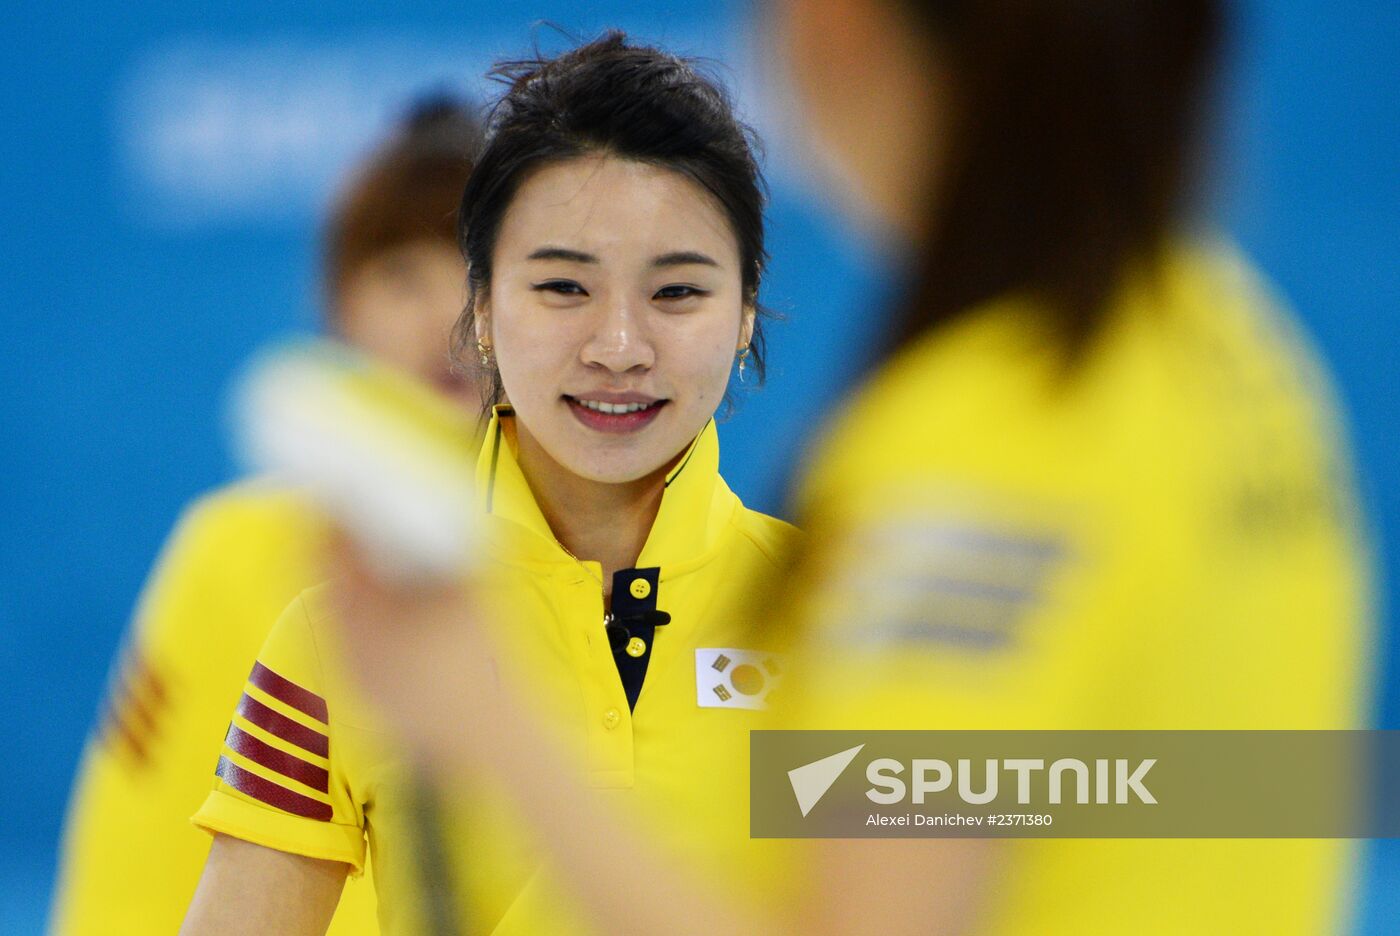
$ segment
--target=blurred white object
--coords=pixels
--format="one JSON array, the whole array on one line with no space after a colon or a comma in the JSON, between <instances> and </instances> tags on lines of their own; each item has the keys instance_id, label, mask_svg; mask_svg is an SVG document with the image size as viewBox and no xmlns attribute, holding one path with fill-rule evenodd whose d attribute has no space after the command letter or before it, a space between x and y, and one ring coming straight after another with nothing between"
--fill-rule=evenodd
<instances>
[{"instance_id":1,"label":"blurred white object","mask_svg":"<svg viewBox=\"0 0 1400 936\"><path fill-rule=\"evenodd\" d=\"M237 452L253 472L272 475L302 489L359 544L376 571L393 581L456 579L470 560L474 538L473 503L478 436L473 418L413 379L336 343L323 340L283 346L256 358L234 392L233 412Z\"/></svg>"}]
</instances>

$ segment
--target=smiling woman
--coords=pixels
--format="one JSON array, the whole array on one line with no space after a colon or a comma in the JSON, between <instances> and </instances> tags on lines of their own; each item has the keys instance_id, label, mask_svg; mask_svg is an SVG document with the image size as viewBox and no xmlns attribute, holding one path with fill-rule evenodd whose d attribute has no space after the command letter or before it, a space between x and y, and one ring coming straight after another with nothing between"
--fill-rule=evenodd
<instances>
[{"instance_id":1,"label":"smiling woman","mask_svg":"<svg viewBox=\"0 0 1400 936\"><path fill-rule=\"evenodd\" d=\"M750 342L755 311L743 297L737 246L718 203L694 182L677 172L610 155L583 156L535 171L520 187L504 219L493 255L493 287L477 298L474 327L481 346L493 349L504 391L516 412L515 427L521 465L556 532L588 537L578 547L600 558L608 574L631 563L648 531L635 522L627 532L607 520L628 504L644 507L659 496L665 475L714 413L724 393L732 361Z\"/></svg>"},{"instance_id":2,"label":"smiling woman","mask_svg":"<svg viewBox=\"0 0 1400 936\"><path fill-rule=\"evenodd\" d=\"M229 728L213 789L194 822L218 836L185 925L185 933L321 932L348 870L363 868L368 837L384 933L471 930L533 933L587 930L577 890L552 882L521 805L471 771L450 783L450 814L440 832L445 857L430 885L420 879L422 812L402 756L405 744L423 754L467 736L491 749L520 742L500 731L516 708L536 714L564 756L565 772L598 790L666 854L742 880L753 862L744 800L715 774L744 762L767 688L781 673L750 586L781 568L795 533L787 524L745 509L718 474L719 450L713 420L735 366L763 371L757 294L764 263L761 178L744 128L718 87L680 59L612 34L557 58L501 66L510 88L495 109L485 146L462 197L459 237L470 272L468 302L455 334L486 376L488 423L476 480L483 557L465 587L397 588L378 581L347 552L332 583L302 594L273 629ZM446 879L462 899L443 901Z\"/></svg>"},{"instance_id":3,"label":"smiling woman","mask_svg":"<svg viewBox=\"0 0 1400 936\"><path fill-rule=\"evenodd\" d=\"M525 475L549 525L566 549L601 561L605 596L613 573L635 561L650 530L667 474L711 418L724 396L733 364L763 373L763 345L757 291L766 258L763 239L763 191L747 128L737 121L721 89L685 66L612 36L551 62L508 62L494 71L512 86L494 112L490 144L463 194L460 239L470 269L468 305L457 329L458 347L475 346L490 389L487 404L510 403L514 416L506 423Z\"/></svg>"},{"instance_id":4,"label":"smiling woman","mask_svg":"<svg viewBox=\"0 0 1400 936\"><path fill-rule=\"evenodd\" d=\"M522 185L503 224L497 247L494 289L481 299L474 326L480 341L495 348L503 385L520 419L520 438L528 460L552 459L578 476L605 483L629 483L665 469L712 415L721 399L733 357L748 343L754 314L742 297L736 244L718 205L694 183L676 172L610 156L586 156L537 171ZM543 246L566 239L576 247Z\"/></svg>"}]
</instances>

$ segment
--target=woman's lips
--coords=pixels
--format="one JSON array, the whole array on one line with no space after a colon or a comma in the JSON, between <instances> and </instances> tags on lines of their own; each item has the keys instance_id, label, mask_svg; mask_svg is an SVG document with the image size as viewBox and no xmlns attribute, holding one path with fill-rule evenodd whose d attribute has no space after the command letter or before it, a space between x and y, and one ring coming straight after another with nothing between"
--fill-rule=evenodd
<instances>
[{"instance_id":1,"label":"woman's lips","mask_svg":"<svg viewBox=\"0 0 1400 936\"><path fill-rule=\"evenodd\" d=\"M583 405L576 398L565 396L565 400L576 419L587 427L600 432L615 434L624 434L640 430L652 422L669 401L663 400L657 401L644 409L627 413L606 413Z\"/></svg>"}]
</instances>

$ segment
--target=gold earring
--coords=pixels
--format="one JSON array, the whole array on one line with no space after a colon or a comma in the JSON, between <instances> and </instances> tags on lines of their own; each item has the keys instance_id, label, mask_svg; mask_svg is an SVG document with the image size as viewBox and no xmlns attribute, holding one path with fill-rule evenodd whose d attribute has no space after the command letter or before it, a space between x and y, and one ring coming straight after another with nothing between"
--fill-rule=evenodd
<instances>
[{"instance_id":1,"label":"gold earring","mask_svg":"<svg viewBox=\"0 0 1400 936\"><path fill-rule=\"evenodd\" d=\"M741 383L745 383L745 376L746 362L750 352L749 347L747 345L739 349L737 357L738 367L738 375Z\"/></svg>"},{"instance_id":2,"label":"gold earring","mask_svg":"<svg viewBox=\"0 0 1400 936\"><path fill-rule=\"evenodd\" d=\"M476 344L480 363L482 367L489 367L492 362L492 348L484 343L482 339L478 338Z\"/></svg>"}]
</instances>

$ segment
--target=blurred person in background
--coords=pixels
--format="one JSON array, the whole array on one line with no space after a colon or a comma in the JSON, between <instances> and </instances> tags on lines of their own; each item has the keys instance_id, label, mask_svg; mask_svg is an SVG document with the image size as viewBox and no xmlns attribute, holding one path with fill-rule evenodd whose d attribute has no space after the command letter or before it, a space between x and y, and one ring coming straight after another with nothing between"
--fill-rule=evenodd
<instances>
[{"instance_id":1,"label":"blurred person in background","mask_svg":"<svg viewBox=\"0 0 1400 936\"><path fill-rule=\"evenodd\" d=\"M1314 351L1245 260L1197 214L1203 136L1226 16L1217 0L1064 3L1059 0L790 0L776 5L775 27L805 114L851 207L904 243L906 287L882 359L824 434L797 498L808 547L780 602L805 661L790 666L788 727L835 729L1347 729L1363 727L1368 713L1371 581L1348 461L1329 384ZM376 666L412 672L412 642L382 640L372 614L345 619L376 698L446 778L470 764L497 770L529 802L556 860L590 896L602 930L627 932L1335 934L1345 926L1354 847L1333 840L833 841L815 842L795 900L771 902L759 916L622 834L613 817L537 778L560 775L511 701L509 685L479 692L376 678ZM445 667L445 644L431 640L453 622L462 666L486 652L461 625L466 599L439 607L386 589L345 563L357 593L378 592L385 620L408 610ZM421 705L483 710L495 704L489 725L450 737L414 729ZM602 866L627 875L626 895L583 886ZM851 321L865 338L869 317Z\"/></svg>"},{"instance_id":2,"label":"blurred person in background","mask_svg":"<svg viewBox=\"0 0 1400 936\"><path fill-rule=\"evenodd\" d=\"M53 934L174 933L178 928L209 849L209 838L188 820L205 796L231 711L272 623L293 597L318 579L317 548L325 532L322 522L298 492L266 479L250 479L206 495L186 510L146 586L114 673L105 707L77 777L66 828L51 927ZM465 267L456 248L456 208L481 136L474 109L445 97L425 98L352 173L335 199L322 236L327 329L335 336L439 389L464 407L478 406L481 390L450 363L450 333L465 300ZM367 881L350 886L331 933L377 933L373 888Z\"/></svg>"},{"instance_id":3,"label":"blurred person in background","mask_svg":"<svg viewBox=\"0 0 1400 936\"><path fill-rule=\"evenodd\" d=\"M578 908L579 888L561 887L539 857L550 830L531 828L533 804L466 769L442 780L449 808L425 812L409 761L342 664L347 651L404 692L482 692L501 682L523 686L518 712L537 720L590 790L647 844L716 875L742 876L748 840L739 789L713 779L744 761L759 707L741 691L696 693L696 674L724 659L751 690L764 679L766 610L746 604L748 580L774 574L795 537L791 526L745 508L722 479L715 417L735 372L763 374L759 289L765 263L762 180L748 129L738 121L722 88L681 59L612 34L554 57L504 63L492 73L507 84L460 204L461 243L470 269L470 292L457 341L491 376L493 405L476 476L482 558L470 579L481 623L494 637L493 653L461 656L459 638L474 632L449 586L404 585L446 618L441 632L416 627L419 610L353 587L353 570L297 598L268 636L222 751L212 791L194 821L217 835L182 933L322 933L347 877L371 852L383 932L563 933L589 929ZM433 702L411 714L411 731L447 740L516 715ZM377 662L344 645L337 622L347 616L374 620ZM627 893L626 869L593 867L583 889Z\"/></svg>"},{"instance_id":4,"label":"blurred person in background","mask_svg":"<svg viewBox=\"0 0 1400 936\"><path fill-rule=\"evenodd\" d=\"M813 545L792 585L796 625L813 658L803 677L802 727L869 729L1352 729L1366 726L1372 642L1369 569L1333 394L1314 351L1244 258L1197 214L1204 130L1228 13L1222 0L1150 0L1146 2L795 0L780 5L779 23L794 88L853 202L909 245L907 288L884 360L825 434L801 491L798 515ZM1337 933L1346 925L1354 847L1342 841L1025 841L823 843L821 878L855 883L825 909L830 931L1028 933Z\"/></svg>"}]
</instances>

